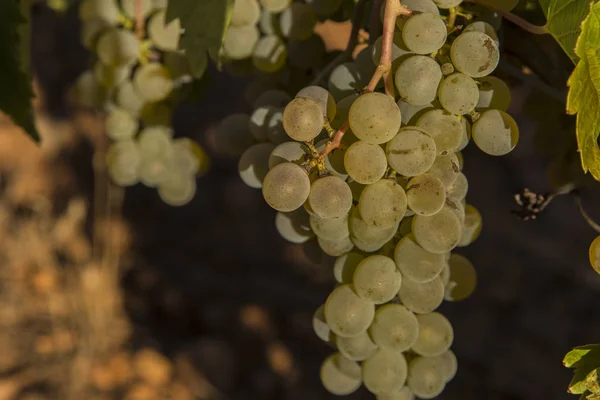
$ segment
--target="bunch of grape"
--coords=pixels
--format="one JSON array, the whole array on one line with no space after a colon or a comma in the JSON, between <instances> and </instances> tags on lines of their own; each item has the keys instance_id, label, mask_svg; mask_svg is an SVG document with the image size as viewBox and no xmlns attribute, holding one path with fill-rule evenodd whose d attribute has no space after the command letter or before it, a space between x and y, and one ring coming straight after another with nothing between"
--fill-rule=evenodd
<instances>
[{"instance_id":1,"label":"bunch of grape","mask_svg":"<svg viewBox=\"0 0 600 400\"><path fill-rule=\"evenodd\" d=\"M472 139L480 150L496 157L513 151L520 135L515 121L505 112L510 102L510 90L504 82L491 75L499 63L498 34L488 22L474 21L465 27L448 23L449 10L454 13L462 0L402 0L414 13L397 19L392 52L392 72L399 99L374 91L356 92L364 88L380 61L382 38L360 53L354 61L338 66L329 77L329 90L313 85L300 90L293 99L279 91L268 91L254 101L255 111L251 116L238 114L225 118L217 131L224 149L240 156L239 170L242 180L251 187L260 188L267 203L277 211L275 226L282 237L293 243L309 243L314 236L323 252L336 258L332 270L338 285L314 315L314 330L319 337L337 348L337 352L323 362L321 376L324 388L337 395L351 394L363 384L381 400L437 397L456 372L457 362L450 348L454 338L452 324L436 310L444 299L457 302L468 297L476 287L476 272L469 259L451 251L470 244L478 238L483 222L477 209L465 202L469 184L462 171L463 159L460 152ZM336 147L333 140L345 126L349 128Z\"/></svg>"},{"instance_id":2,"label":"bunch of grape","mask_svg":"<svg viewBox=\"0 0 600 400\"><path fill-rule=\"evenodd\" d=\"M165 25L165 16L168 0L85 0L80 4L81 32L83 44L94 53L93 67L78 78L76 89L79 102L85 106L101 109L106 112L106 132L113 141L107 153L108 172L115 183L120 186L130 186L140 182L149 187L156 188L161 199L168 204L178 206L188 203L196 193L196 176L206 170L208 163L205 153L197 143L187 138L174 139L171 124L171 115L191 77L187 60L178 47L181 32L179 19Z\"/></svg>"}]
</instances>

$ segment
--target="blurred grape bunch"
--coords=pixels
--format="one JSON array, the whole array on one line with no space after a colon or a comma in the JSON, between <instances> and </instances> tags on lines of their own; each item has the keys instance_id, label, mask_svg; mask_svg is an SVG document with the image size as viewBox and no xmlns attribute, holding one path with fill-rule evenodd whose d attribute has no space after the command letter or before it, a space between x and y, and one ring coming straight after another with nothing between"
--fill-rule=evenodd
<instances>
[{"instance_id":1,"label":"blurred grape bunch","mask_svg":"<svg viewBox=\"0 0 600 400\"><path fill-rule=\"evenodd\" d=\"M94 53L91 68L80 76L76 83L77 98L81 105L101 110L106 113L106 133L113 142L106 154L108 171L115 184L125 187L141 183L152 188L156 188L161 199L171 206L181 206L191 201L196 191L196 177L206 173L209 163L206 153L196 142L188 138L174 138L171 126L172 113L192 81L187 59L178 48L181 30L178 18L165 25L165 14L168 1L104 0L83 0L79 7L79 14L82 21L81 35L83 44Z\"/></svg>"}]
</instances>

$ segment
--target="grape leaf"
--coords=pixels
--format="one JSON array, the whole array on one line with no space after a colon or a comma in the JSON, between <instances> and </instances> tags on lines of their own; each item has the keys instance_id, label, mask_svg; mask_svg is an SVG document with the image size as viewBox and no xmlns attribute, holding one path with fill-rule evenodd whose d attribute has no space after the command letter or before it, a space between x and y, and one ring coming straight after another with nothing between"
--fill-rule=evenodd
<instances>
[{"instance_id":1,"label":"grape leaf","mask_svg":"<svg viewBox=\"0 0 600 400\"><path fill-rule=\"evenodd\" d=\"M2 0L0 6L0 109L8 115L15 123L23 128L36 142L40 140L35 126L31 102L34 95L29 74L23 71L19 57L19 37L18 30L20 24L29 23L21 16L17 3L13 0Z\"/></svg>"},{"instance_id":2,"label":"grape leaf","mask_svg":"<svg viewBox=\"0 0 600 400\"><path fill-rule=\"evenodd\" d=\"M563 363L566 367L575 369L574 377L573 378L569 385L569 392L575 394L581 394L591 389L590 385L593 383L594 379L597 375L596 370L600 365L600 345L596 344L588 345L576 347L565 356Z\"/></svg>"},{"instance_id":3,"label":"grape leaf","mask_svg":"<svg viewBox=\"0 0 600 400\"><path fill-rule=\"evenodd\" d=\"M572 115L577 113L577 140L584 172L590 171L596 180L600 180L600 148L598 144L598 137L600 133L600 3L594 3L591 8L589 15L582 25L582 32L577 41L575 52L580 59L567 83L570 88L567 99L567 112Z\"/></svg>"},{"instance_id":4,"label":"grape leaf","mask_svg":"<svg viewBox=\"0 0 600 400\"><path fill-rule=\"evenodd\" d=\"M582 22L590 12L590 0L539 0L540 5L546 17L547 21L545 25L546 30L552 35L575 64L577 64L578 56L575 50L577 39L580 35Z\"/></svg>"},{"instance_id":5,"label":"grape leaf","mask_svg":"<svg viewBox=\"0 0 600 400\"><path fill-rule=\"evenodd\" d=\"M193 76L197 78L202 76L206 68L205 59L201 56L207 53L214 55L219 54L230 19L233 0L170 0L168 6L166 14L166 24L178 17L184 30L180 43L190 62Z\"/></svg>"}]
</instances>

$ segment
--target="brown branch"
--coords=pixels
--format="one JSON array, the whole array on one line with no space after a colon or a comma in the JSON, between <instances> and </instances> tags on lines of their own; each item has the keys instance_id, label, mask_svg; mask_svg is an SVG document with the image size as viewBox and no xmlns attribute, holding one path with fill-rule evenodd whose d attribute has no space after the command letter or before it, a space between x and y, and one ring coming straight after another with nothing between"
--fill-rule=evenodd
<instances>
[{"instance_id":1,"label":"brown branch","mask_svg":"<svg viewBox=\"0 0 600 400\"><path fill-rule=\"evenodd\" d=\"M136 34L139 40L142 40L144 36L145 27L145 23L143 5L143 1L141 0L136 0L135 4L136 22Z\"/></svg>"},{"instance_id":2,"label":"brown branch","mask_svg":"<svg viewBox=\"0 0 600 400\"><path fill-rule=\"evenodd\" d=\"M533 24L518 16L510 12L494 7L493 2L486 0L465 0L470 2L479 4L489 8L495 11L504 18L518 26L524 30L533 34L540 35L548 34L550 33L545 25L541 26Z\"/></svg>"}]
</instances>

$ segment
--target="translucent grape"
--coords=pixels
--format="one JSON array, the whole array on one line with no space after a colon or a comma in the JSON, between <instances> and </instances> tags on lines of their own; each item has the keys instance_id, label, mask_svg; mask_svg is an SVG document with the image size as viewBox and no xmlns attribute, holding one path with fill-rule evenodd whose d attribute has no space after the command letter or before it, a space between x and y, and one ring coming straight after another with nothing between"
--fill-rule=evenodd
<instances>
[{"instance_id":1,"label":"translucent grape","mask_svg":"<svg viewBox=\"0 0 600 400\"><path fill-rule=\"evenodd\" d=\"M483 33L489 36L498 44L499 44L498 36L496 31L492 25L484 21L475 21L466 26L463 32L475 31Z\"/></svg>"},{"instance_id":2,"label":"translucent grape","mask_svg":"<svg viewBox=\"0 0 600 400\"><path fill-rule=\"evenodd\" d=\"M346 150L344 157L344 165L347 172L350 177L357 182L363 184L370 184L380 180L383 176L387 168L387 160L385 152L379 145L372 144L362 141L357 141Z\"/></svg>"},{"instance_id":3,"label":"translucent grape","mask_svg":"<svg viewBox=\"0 0 600 400\"><path fill-rule=\"evenodd\" d=\"M100 62L96 62L93 70L95 78L106 88L113 88L119 85L125 81L128 77L131 72L131 68L129 66L117 67L108 67Z\"/></svg>"},{"instance_id":4,"label":"translucent grape","mask_svg":"<svg viewBox=\"0 0 600 400\"><path fill-rule=\"evenodd\" d=\"M369 331L374 342L382 349L391 352L401 352L409 349L416 342L418 333L418 321L414 314L403 305L395 304L387 304L377 309L376 313Z\"/></svg>"},{"instance_id":5,"label":"translucent grape","mask_svg":"<svg viewBox=\"0 0 600 400\"><path fill-rule=\"evenodd\" d=\"M403 388L398 391L391 393L387 394L377 395L376 398L378 400L414 400L415 398L413 394L407 386L404 386Z\"/></svg>"},{"instance_id":6,"label":"translucent grape","mask_svg":"<svg viewBox=\"0 0 600 400\"><path fill-rule=\"evenodd\" d=\"M79 7L79 16L82 21L85 22L95 19L103 20L104 21L111 25L116 25L119 21L120 12L116 0L84 0Z\"/></svg>"},{"instance_id":7,"label":"translucent grape","mask_svg":"<svg viewBox=\"0 0 600 400\"><path fill-rule=\"evenodd\" d=\"M276 229L282 238L292 243L299 244L304 243L311 239L314 235L310 228L309 219L307 212L304 209L300 208L294 211L285 213L279 212L275 215L275 225Z\"/></svg>"},{"instance_id":8,"label":"translucent grape","mask_svg":"<svg viewBox=\"0 0 600 400\"><path fill-rule=\"evenodd\" d=\"M388 303L398 292L402 278L396 267L395 263L391 258L380 255L372 255L361 261L355 271L353 279L353 285L356 292L360 297L376 304Z\"/></svg>"},{"instance_id":9,"label":"translucent grape","mask_svg":"<svg viewBox=\"0 0 600 400\"><path fill-rule=\"evenodd\" d=\"M480 118L473 124L472 135L473 139L478 148L489 155L498 156L505 155L511 152L515 147L519 139L519 130L518 126L512 117L503 111L490 109L483 112Z\"/></svg>"},{"instance_id":10,"label":"translucent grape","mask_svg":"<svg viewBox=\"0 0 600 400\"><path fill-rule=\"evenodd\" d=\"M477 278L476 271L472 263L465 257L459 254L454 253L450 255L449 266L450 274L449 281L446 287L446 300L451 301L461 301L469 297L475 290L477 283Z\"/></svg>"},{"instance_id":11,"label":"translucent grape","mask_svg":"<svg viewBox=\"0 0 600 400\"><path fill-rule=\"evenodd\" d=\"M318 236L317 239L319 246L324 253L330 256L334 257L338 257L351 251L354 247L353 243L348 236L338 240L328 240Z\"/></svg>"},{"instance_id":12,"label":"translucent grape","mask_svg":"<svg viewBox=\"0 0 600 400\"><path fill-rule=\"evenodd\" d=\"M445 386L444 371L443 367L436 358L430 357L417 357L410 362L408 369L407 385L411 391L413 393L420 398L425 399L431 399L436 397L443 391Z\"/></svg>"},{"instance_id":13,"label":"translucent grape","mask_svg":"<svg viewBox=\"0 0 600 400\"><path fill-rule=\"evenodd\" d=\"M110 177L118 186L130 186L136 184L138 181L137 169L141 159L138 147L134 141L130 140L121 140L123 141L114 142L108 149L106 155L106 160Z\"/></svg>"},{"instance_id":14,"label":"translucent grape","mask_svg":"<svg viewBox=\"0 0 600 400\"><path fill-rule=\"evenodd\" d=\"M416 14L419 13L431 13L439 17L439 10L435 3L431 0L403 0L402 4ZM396 24L399 30L401 30L406 22L410 17L404 16L399 16L396 21ZM384 5L382 9L386 6Z\"/></svg>"},{"instance_id":15,"label":"translucent grape","mask_svg":"<svg viewBox=\"0 0 600 400\"><path fill-rule=\"evenodd\" d=\"M325 316L327 324L336 335L343 337L353 337L365 332L372 323L375 312L374 304L362 299L353 291L351 286L345 284L335 288L329 296L325 304Z\"/></svg>"},{"instance_id":16,"label":"translucent grape","mask_svg":"<svg viewBox=\"0 0 600 400\"><path fill-rule=\"evenodd\" d=\"M439 254L444 254L456 247L460 240L461 236L462 228L460 220L453 212L444 207L441 211L432 216L426 216L416 215L413 220L412 231L418 244L426 250L432 253Z\"/></svg>"},{"instance_id":17,"label":"translucent grape","mask_svg":"<svg viewBox=\"0 0 600 400\"><path fill-rule=\"evenodd\" d=\"M386 146L386 152L388 163L395 171L404 176L410 177L420 175L428 171L432 166L436 160L437 150L434 139L423 130L416 127L403 127L398 133Z\"/></svg>"},{"instance_id":18,"label":"translucent grape","mask_svg":"<svg viewBox=\"0 0 600 400\"><path fill-rule=\"evenodd\" d=\"M109 28L112 25L104 19L94 18L87 21L82 21L81 32L81 42L87 49L91 50L95 50L97 42L97 40L102 32Z\"/></svg>"},{"instance_id":19,"label":"translucent grape","mask_svg":"<svg viewBox=\"0 0 600 400\"><path fill-rule=\"evenodd\" d=\"M157 62L151 62L140 66L135 72L133 80L136 89L139 94L149 102L155 102L163 100L172 92L174 84L170 73L165 66Z\"/></svg>"},{"instance_id":20,"label":"translucent grape","mask_svg":"<svg viewBox=\"0 0 600 400\"><path fill-rule=\"evenodd\" d=\"M382 227L374 226L365 222L360 215L356 207L352 212L349 218L349 229L351 233L351 238L354 244L361 250L371 252L378 250L393 237L398 227L398 223L389 227Z\"/></svg>"},{"instance_id":21,"label":"translucent grape","mask_svg":"<svg viewBox=\"0 0 600 400\"><path fill-rule=\"evenodd\" d=\"M285 38L293 40L303 40L307 39L312 35L316 22L316 17L314 11L309 5L302 3L294 2L281 13L279 23L281 32Z\"/></svg>"},{"instance_id":22,"label":"translucent grape","mask_svg":"<svg viewBox=\"0 0 600 400\"><path fill-rule=\"evenodd\" d=\"M407 376L407 365L406 360L403 354L398 352L394 352L378 349L373 355L362 363L362 372L363 382L366 388L371 392L375 394L384 394L400 390L404 384Z\"/></svg>"},{"instance_id":23,"label":"translucent grape","mask_svg":"<svg viewBox=\"0 0 600 400\"><path fill-rule=\"evenodd\" d=\"M337 108L335 100L331 94L325 89L319 86L309 86L302 89L296 94L295 98L304 98L313 100L319 104L324 115L330 121L334 120L336 113L336 108Z\"/></svg>"},{"instance_id":24,"label":"translucent grape","mask_svg":"<svg viewBox=\"0 0 600 400\"><path fill-rule=\"evenodd\" d=\"M442 182L434 175L428 173L412 178L408 183L406 189L407 203L409 208L418 215L430 216L435 214L441 210L445 203L446 197L446 191Z\"/></svg>"},{"instance_id":25,"label":"translucent grape","mask_svg":"<svg viewBox=\"0 0 600 400\"><path fill-rule=\"evenodd\" d=\"M302 164L309 153L309 150L305 144L300 142L290 141L278 145L271 153L269 157L269 167L270 169L281 163L290 162L298 165Z\"/></svg>"},{"instance_id":26,"label":"translucent grape","mask_svg":"<svg viewBox=\"0 0 600 400\"><path fill-rule=\"evenodd\" d=\"M337 218L325 219L311 215L310 218L310 225L312 230L317 236L330 241L338 241L349 236L350 234L348 226L348 217L347 215Z\"/></svg>"},{"instance_id":27,"label":"translucent grape","mask_svg":"<svg viewBox=\"0 0 600 400\"><path fill-rule=\"evenodd\" d=\"M108 114L106 118L105 127L108 136L115 141L122 140L132 139L138 131L138 121L133 116L123 109L117 108L113 108Z\"/></svg>"},{"instance_id":28,"label":"translucent grape","mask_svg":"<svg viewBox=\"0 0 600 400\"><path fill-rule=\"evenodd\" d=\"M147 29L149 38L151 39L154 45L160 50L170 52L176 51L178 48L179 40L181 33L181 26L179 18L172 20L169 24L165 24L166 18L166 10L162 10L153 15L149 20Z\"/></svg>"},{"instance_id":29,"label":"translucent grape","mask_svg":"<svg viewBox=\"0 0 600 400\"><path fill-rule=\"evenodd\" d=\"M428 282L434 280L441 272L446 264L445 255L431 253L421 247L416 241L413 235L405 235L398 243L395 248L394 255L394 259L397 267L404 277L416 282Z\"/></svg>"},{"instance_id":30,"label":"translucent grape","mask_svg":"<svg viewBox=\"0 0 600 400\"><path fill-rule=\"evenodd\" d=\"M275 147L272 143L259 143L248 148L241 156L238 163L238 172L243 182L247 185L253 188L261 188L264 178L269 170L268 160L271 153Z\"/></svg>"},{"instance_id":31,"label":"translucent grape","mask_svg":"<svg viewBox=\"0 0 600 400\"><path fill-rule=\"evenodd\" d=\"M463 0L433 0L438 7L444 9L448 9L459 6L461 4Z\"/></svg>"},{"instance_id":32,"label":"translucent grape","mask_svg":"<svg viewBox=\"0 0 600 400\"><path fill-rule=\"evenodd\" d=\"M258 25L262 34L267 35L275 35L279 34L279 20L278 15L270 12L266 10L262 10L260 18Z\"/></svg>"},{"instance_id":33,"label":"translucent grape","mask_svg":"<svg viewBox=\"0 0 600 400\"><path fill-rule=\"evenodd\" d=\"M292 0L260 0L260 3L263 8L269 12L274 13L279 13L283 11L290 6Z\"/></svg>"},{"instance_id":34,"label":"translucent grape","mask_svg":"<svg viewBox=\"0 0 600 400\"><path fill-rule=\"evenodd\" d=\"M360 139L371 144L381 144L389 141L395 136L400 128L401 122L400 110L392 98L384 94L376 92L370 92L359 97L352 105L349 112L349 123L353 133Z\"/></svg>"},{"instance_id":35,"label":"translucent grape","mask_svg":"<svg viewBox=\"0 0 600 400\"><path fill-rule=\"evenodd\" d=\"M337 66L330 74L328 82L328 89L335 99L341 99L351 95L362 89L364 85L359 73L358 69L355 63L349 62Z\"/></svg>"},{"instance_id":36,"label":"translucent grape","mask_svg":"<svg viewBox=\"0 0 600 400\"><path fill-rule=\"evenodd\" d=\"M439 307L444 299L444 294L445 288L442 279L438 276L429 282L416 282L409 279L404 279L398 293L398 297L403 305L414 313L421 314L430 313Z\"/></svg>"},{"instance_id":37,"label":"translucent grape","mask_svg":"<svg viewBox=\"0 0 600 400\"><path fill-rule=\"evenodd\" d=\"M144 106L146 101L138 92L134 85L130 80L126 80L117 88L116 93L116 97L115 101L117 105L127 111L134 116L138 116Z\"/></svg>"},{"instance_id":38,"label":"translucent grape","mask_svg":"<svg viewBox=\"0 0 600 400\"><path fill-rule=\"evenodd\" d=\"M335 336L331 331L325 320L324 305L321 305L315 312L313 316L312 323L314 332L319 338L325 342L329 342L333 340Z\"/></svg>"},{"instance_id":39,"label":"translucent grape","mask_svg":"<svg viewBox=\"0 0 600 400\"><path fill-rule=\"evenodd\" d=\"M425 105L416 106L406 102L401 99L396 103L401 111L402 121L402 125L414 125L420 116L424 113L434 108L433 104L429 103Z\"/></svg>"},{"instance_id":40,"label":"translucent grape","mask_svg":"<svg viewBox=\"0 0 600 400\"><path fill-rule=\"evenodd\" d=\"M457 178L453 184L448 188L447 196L452 199L456 200L461 201L466 197L468 190L468 181L465 175L462 172L458 174Z\"/></svg>"},{"instance_id":41,"label":"translucent grape","mask_svg":"<svg viewBox=\"0 0 600 400\"><path fill-rule=\"evenodd\" d=\"M465 212L465 208L462 202L463 201L458 201L454 199L447 197L446 199L446 203L444 207L445 208L449 209L450 211L456 215L460 222L460 223L464 225L465 217L466 213ZM462 239L462 234L461 237Z\"/></svg>"},{"instance_id":42,"label":"translucent grape","mask_svg":"<svg viewBox=\"0 0 600 400\"><path fill-rule=\"evenodd\" d=\"M399 184L393 180L389 179L382 179L377 182L366 186L360 197L359 203L357 208L363 220L368 224L378 227L388 227L398 223L404 217L407 207L407 201L405 192Z\"/></svg>"},{"instance_id":43,"label":"translucent grape","mask_svg":"<svg viewBox=\"0 0 600 400\"><path fill-rule=\"evenodd\" d=\"M413 351L420 355L429 357L441 355L449 349L454 339L454 332L451 324L443 315L437 312L433 312L428 314L417 315L419 330L418 337L412 348Z\"/></svg>"},{"instance_id":44,"label":"translucent grape","mask_svg":"<svg viewBox=\"0 0 600 400\"><path fill-rule=\"evenodd\" d=\"M234 156L239 156L248 148L255 143L254 139L250 133L248 126L249 126L249 116L245 114L232 114L221 121L216 130L215 138L216 148L219 153Z\"/></svg>"},{"instance_id":45,"label":"translucent grape","mask_svg":"<svg viewBox=\"0 0 600 400\"><path fill-rule=\"evenodd\" d=\"M299 141L310 141L319 135L324 125L324 117L321 106L314 100L307 98L300 98L296 97L285 108L283 114L283 125L286 132L292 139Z\"/></svg>"},{"instance_id":46,"label":"translucent grape","mask_svg":"<svg viewBox=\"0 0 600 400\"><path fill-rule=\"evenodd\" d=\"M600 236L594 239L589 248L589 257L590 263L592 267L596 272L600 274Z\"/></svg>"},{"instance_id":47,"label":"translucent grape","mask_svg":"<svg viewBox=\"0 0 600 400\"><path fill-rule=\"evenodd\" d=\"M463 139L463 127L458 117L441 109L434 109L426 112L418 119L416 126L424 130L430 136L434 139L438 155L456 151Z\"/></svg>"},{"instance_id":48,"label":"translucent grape","mask_svg":"<svg viewBox=\"0 0 600 400\"><path fill-rule=\"evenodd\" d=\"M159 158L165 158L169 156L171 152L172 140L173 131L169 128L160 126L155 126L153 127L146 127L138 134L138 146L142 157L146 159Z\"/></svg>"},{"instance_id":49,"label":"translucent grape","mask_svg":"<svg viewBox=\"0 0 600 400\"><path fill-rule=\"evenodd\" d=\"M441 355L435 357L436 361L441 368L443 373L444 381L447 382L453 379L456 374L458 366L456 357L452 350L448 350Z\"/></svg>"},{"instance_id":50,"label":"translucent grape","mask_svg":"<svg viewBox=\"0 0 600 400\"><path fill-rule=\"evenodd\" d=\"M337 218L342 217L348 214L352 205L352 193L346 182L335 176L329 176L320 178L313 182L310 188L310 193L308 201L313 211L321 218Z\"/></svg>"},{"instance_id":51,"label":"translucent grape","mask_svg":"<svg viewBox=\"0 0 600 400\"><path fill-rule=\"evenodd\" d=\"M250 57L253 55L255 47L259 41L260 37L260 33L258 29L255 25L248 25L244 26L230 26L227 30L224 40L222 49L224 57L233 60L242 60Z\"/></svg>"},{"instance_id":52,"label":"translucent grape","mask_svg":"<svg viewBox=\"0 0 600 400\"><path fill-rule=\"evenodd\" d=\"M497 45L493 38L483 33L475 31L461 33L454 41L451 48L451 55L452 61L456 69L465 74L474 78L480 78L488 75L494 71L498 64L499 60L499 50Z\"/></svg>"},{"instance_id":53,"label":"translucent grape","mask_svg":"<svg viewBox=\"0 0 600 400\"><path fill-rule=\"evenodd\" d=\"M259 70L268 73L272 73L280 70L285 65L287 57L287 50L285 45L279 37L275 35L268 35L263 37L262 37L254 47L252 55L254 66Z\"/></svg>"},{"instance_id":54,"label":"translucent grape","mask_svg":"<svg viewBox=\"0 0 600 400\"><path fill-rule=\"evenodd\" d=\"M494 76L489 76L479 79L479 100L477 104L477 109L485 109L490 108L505 111L508 109L511 101L511 94L510 89L504 81Z\"/></svg>"},{"instance_id":55,"label":"translucent grape","mask_svg":"<svg viewBox=\"0 0 600 400\"><path fill-rule=\"evenodd\" d=\"M335 260L333 269L334 277L338 283L343 283L347 284L352 283L354 272L359 264L364 258L361 254L354 252L350 252L339 257Z\"/></svg>"},{"instance_id":56,"label":"translucent grape","mask_svg":"<svg viewBox=\"0 0 600 400\"><path fill-rule=\"evenodd\" d=\"M133 19L137 18L138 12L138 8L141 12L141 17L145 18L152 12L154 8L151 0L121 0L120 2L122 11L128 18Z\"/></svg>"},{"instance_id":57,"label":"translucent grape","mask_svg":"<svg viewBox=\"0 0 600 400\"><path fill-rule=\"evenodd\" d=\"M307 200L310 190L310 181L305 171L297 165L292 163L283 163L276 166L269 171L263 181L263 195L265 199L270 206L278 211L287 212L292 211L300 207Z\"/></svg>"},{"instance_id":58,"label":"translucent grape","mask_svg":"<svg viewBox=\"0 0 600 400\"><path fill-rule=\"evenodd\" d=\"M230 26L239 26L256 25L259 21L261 14L261 8L257 0L234 0L234 1L231 13Z\"/></svg>"},{"instance_id":59,"label":"translucent grape","mask_svg":"<svg viewBox=\"0 0 600 400\"><path fill-rule=\"evenodd\" d=\"M277 111L270 115L267 122L267 137L270 142L276 145L278 145L289 141L289 137L285 131L283 124L283 114L281 111Z\"/></svg>"},{"instance_id":60,"label":"translucent grape","mask_svg":"<svg viewBox=\"0 0 600 400\"><path fill-rule=\"evenodd\" d=\"M115 28L102 33L99 37L96 46L96 52L101 62L106 65L116 67L130 65L137 61L140 51L140 42L134 33L128 30Z\"/></svg>"},{"instance_id":61,"label":"translucent grape","mask_svg":"<svg viewBox=\"0 0 600 400\"><path fill-rule=\"evenodd\" d=\"M424 56L416 55L408 58L402 62L396 71L395 76L395 84L402 99L407 102L414 105L425 105L434 101L437 95L438 87L442 78L442 72L438 63L430 57Z\"/></svg>"},{"instance_id":62,"label":"translucent grape","mask_svg":"<svg viewBox=\"0 0 600 400\"><path fill-rule=\"evenodd\" d=\"M402 37L407 48L411 51L417 54L429 54L435 52L441 48L446 41L447 33L447 28L445 22L440 18L439 14L431 13L423 13L419 14L415 14L406 21L402 29Z\"/></svg>"},{"instance_id":63,"label":"translucent grape","mask_svg":"<svg viewBox=\"0 0 600 400\"><path fill-rule=\"evenodd\" d=\"M166 9L168 6L168 1L170 0L151 0L153 10L157 11L159 10Z\"/></svg>"},{"instance_id":64,"label":"translucent grape","mask_svg":"<svg viewBox=\"0 0 600 400\"><path fill-rule=\"evenodd\" d=\"M392 70L396 69L401 61L408 55L413 54L413 52L407 48L402 37L402 32L395 32L392 45ZM380 36L373 44L371 48L371 57L374 65L377 66L379 65L381 57L383 36Z\"/></svg>"},{"instance_id":65,"label":"translucent grape","mask_svg":"<svg viewBox=\"0 0 600 400\"><path fill-rule=\"evenodd\" d=\"M268 106L264 106L262 107L256 108L250 117L249 128L250 132L254 137L258 141L266 141L267 139L268 121L270 118L277 110L276 108Z\"/></svg>"},{"instance_id":66,"label":"translucent grape","mask_svg":"<svg viewBox=\"0 0 600 400\"><path fill-rule=\"evenodd\" d=\"M350 187L353 194L353 200L357 202L360 198L360 196L365 187L365 185L363 185L349 178L347 182Z\"/></svg>"},{"instance_id":67,"label":"translucent grape","mask_svg":"<svg viewBox=\"0 0 600 400\"><path fill-rule=\"evenodd\" d=\"M352 94L345 97L338 101L336 105L336 114L334 119L330 123L333 128L337 130L341 127L343 123L347 121L350 108L354 102L359 96L358 94ZM350 135L354 136L351 131L347 131L342 140L344 140Z\"/></svg>"},{"instance_id":68,"label":"translucent grape","mask_svg":"<svg viewBox=\"0 0 600 400\"><path fill-rule=\"evenodd\" d=\"M335 149L325 156L325 166L328 172L333 175L345 180L348 178L348 174L345 168L344 163L344 159L346 150L342 148ZM330 139L325 139L321 141L316 143L315 146L319 152L323 151Z\"/></svg>"},{"instance_id":69,"label":"translucent grape","mask_svg":"<svg viewBox=\"0 0 600 400\"><path fill-rule=\"evenodd\" d=\"M172 158L171 162L173 163L175 168L177 168L184 173L191 175L202 174L206 168L208 163L207 156L203 149L193 140L186 138L173 139L171 147Z\"/></svg>"},{"instance_id":70,"label":"translucent grape","mask_svg":"<svg viewBox=\"0 0 600 400\"><path fill-rule=\"evenodd\" d=\"M335 353L326 359L321 366L320 375L321 381L326 390L335 395L341 396L350 394L354 392L360 387L362 382L361 377L361 370L359 365L355 362L348 360L339 353Z\"/></svg>"},{"instance_id":71,"label":"translucent grape","mask_svg":"<svg viewBox=\"0 0 600 400\"><path fill-rule=\"evenodd\" d=\"M457 149L457 151L462 151L469 143L471 139L471 126L469 122L468 122L466 118L462 118L461 121L463 136L462 134L462 139L461 143ZM459 168L462 170L462 167Z\"/></svg>"},{"instance_id":72,"label":"translucent grape","mask_svg":"<svg viewBox=\"0 0 600 400\"><path fill-rule=\"evenodd\" d=\"M362 361L372 356L377 351L377 346L372 341L367 332L363 332L357 336L348 338L342 337L336 337L335 343L338 350L341 354L350 360L358 361Z\"/></svg>"},{"instance_id":73,"label":"translucent grape","mask_svg":"<svg viewBox=\"0 0 600 400\"><path fill-rule=\"evenodd\" d=\"M187 175L175 170L168 170L165 178L158 188L158 193L161 199L167 204L173 206L182 206L190 202L193 198L196 192L196 181L194 177Z\"/></svg>"},{"instance_id":74,"label":"translucent grape","mask_svg":"<svg viewBox=\"0 0 600 400\"><path fill-rule=\"evenodd\" d=\"M306 3L310 5L313 9L316 15L322 17L326 17L330 16L336 12L340 7L342 3L342 0L307 0Z\"/></svg>"},{"instance_id":75,"label":"translucent grape","mask_svg":"<svg viewBox=\"0 0 600 400\"><path fill-rule=\"evenodd\" d=\"M441 105L448 111L457 115L462 115L471 113L475 108L479 100L479 90L475 81L470 77L461 73L455 73L445 78L441 83L438 92L438 97Z\"/></svg>"},{"instance_id":76,"label":"translucent grape","mask_svg":"<svg viewBox=\"0 0 600 400\"><path fill-rule=\"evenodd\" d=\"M457 178L460 171L459 162L457 156L453 153L449 153L444 155L439 155L435 160L431 167L427 172L431 173L440 179L446 188L448 188L454 183Z\"/></svg>"}]
</instances>

